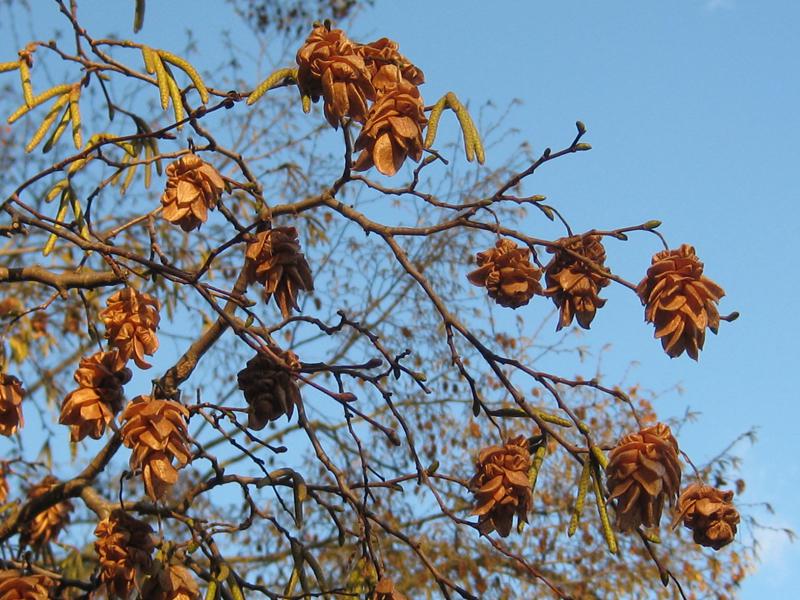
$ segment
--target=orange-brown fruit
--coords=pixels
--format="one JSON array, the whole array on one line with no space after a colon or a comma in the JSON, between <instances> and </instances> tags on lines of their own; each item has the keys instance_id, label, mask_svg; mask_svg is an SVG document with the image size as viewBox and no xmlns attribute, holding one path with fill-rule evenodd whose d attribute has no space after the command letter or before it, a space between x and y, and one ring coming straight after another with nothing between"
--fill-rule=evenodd
<instances>
[{"instance_id":1,"label":"orange-brown fruit","mask_svg":"<svg viewBox=\"0 0 800 600\"><path fill-rule=\"evenodd\" d=\"M123 385L129 381L132 375L116 349L106 352L99 352L89 357L82 359L74 377L79 387L66 396L62 405L59 423L70 426L72 442L83 440L87 435L94 439L99 439L115 414L121 410L123 402Z\"/></svg>"},{"instance_id":2,"label":"orange-brown fruit","mask_svg":"<svg viewBox=\"0 0 800 600\"><path fill-rule=\"evenodd\" d=\"M693 531L694 541L698 544L718 550L732 542L735 537L740 519L739 514L732 502L734 492L721 490L710 486L692 482L681 494L678 503L678 515L676 523L682 520L685 526Z\"/></svg>"},{"instance_id":3,"label":"orange-brown fruit","mask_svg":"<svg viewBox=\"0 0 800 600\"><path fill-rule=\"evenodd\" d=\"M510 534L515 514L518 521L528 522L528 516L532 503L532 493L528 473L531 466L531 458L528 440L522 435L507 440L503 446L491 446L480 451L476 464L476 472L470 482L470 486L475 496L476 507L471 514L479 516L479 526L482 533L487 534L496 530L500 536L505 537Z\"/></svg>"},{"instance_id":4,"label":"orange-brown fruit","mask_svg":"<svg viewBox=\"0 0 800 600\"><path fill-rule=\"evenodd\" d=\"M371 74L372 83L379 95L392 87L396 87L396 82L401 78L411 84L418 86L424 83L424 73L399 52L399 45L394 41L385 37L370 43L356 46L355 50L357 54L363 57L367 68ZM388 66L395 69L383 69Z\"/></svg>"},{"instance_id":5,"label":"orange-brown fruit","mask_svg":"<svg viewBox=\"0 0 800 600\"><path fill-rule=\"evenodd\" d=\"M243 392L248 405L248 428L262 430L268 422L274 421L285 415L291 420L295 406L300 400L299 389L293 375L300 369L300 361L291 350L284 352L278 349L272 350L289 366L288 370L281 367L269 356L259 353L248 361L245 368L238 373L238 386Z\"/></svg>"},{"instance_id":6,"label":"orange-brown fruit","mask_svg":"<svg viewBox=\"0 0 800 600\"><path fill-rule=\"evenodd\" d=\"M0 301L0 318L16 316L24 312L25 310L23 303L16 297L7 297Z\"/></svg>"},{"instance_id":7,"label":"orange-brown fruit","mask_svg":"<svg viewBox=\"0 0 800 600\"><path fill-rule=\"evenodd\" d=\"M117 507L108 516L99 522L95 530L95 550L99 559L101 581L106 587L109 597L128 598L133 590L138 588L137 580L143 572L148 570L152 562L151 558L154 547L151 528L148 524L133 517Z\"/></svg>"},{"instance_id":8,"label":"orange-brown fruit","mask_svg":"<svg viewBox=\"0 0 800 600\"><path fill-rule=\"evenodd\" d=\"M369 101L375 100L375 91L371 83L370 73L365 64L364 58L356 53L354 43L349 40L342 30L336 29L331 30L321 25L314 28L296 55L296 61L298 65L298 84L303 94L308 95L315 102L323 96L325 117L332 127L338 128L342 118L347 117L361 123L365 123Z\"/></svg>"},{"instance_id":9,"label":"orange-brown fruit","mask_svg":"<svg viewBox=\"0 0 800 600\"><path fill-rule=\"evenodd\" d=\"M188 232L198 228L207 221L209 211L215 209L225 187L223 180L218 171L195 154L191 153L181 157L167 166L166 170L167 178L166 188L161 198L163 208L162 217Z\"/></svg>"},{"instance_id":10,"label":"orange-brown fruit","mask_svg":"<svg viewBox=\"0 0 800 600\"><path fill-rule=\"evenodd\" d=\"M408 157L415 161L420 161L423 150L422 132L427 123L423 101L416 86L400 79L397 86L387 89L371 107L366 121L354 145L354 151L361 151L353 164L353 170L363 171L375 166L383 175L392 176L397 172Z\"/></svg>"},{"instance_id":11,"label":"orange-brown fruit","mask_svg":"<svg viewBox=\"0 0 800 600\"><path fill-rule=\"evenodd\" d=\"M64 334L76 334L80 333L84 317L83 312L76 306L69 306L64 313L63 322L61 328L61 332Z\"/></svg>"},{"instance_id":12,"label":"orange-brown fruit","mask_svg":"<svg viewBox=\"0 0 800 600\"><path fill-rule=\"evenodd\" d=\"M23 576L19 570L2 570L0 573L0 599L5 600L48 600L54 597L55 581L44 575L33 575Z\"/></svg>"},{"instance_id":13,"label":"orange-brown fruit","mask_svg":"<svg viewBox=\"0 0 800 600\"><path fill-rule=\"evenodd\" d=\"M0 463L0 505L4 505L8 497L9 491L9 486L7 477L8 475L8 467L6 463Z\"/></svg>"},{"instance_id":14,"label":"orange-brown fruit","mask_svg":"<svg viewBox=\"0 0 800 600\"><path fill-rule=\"evenodd\" d=\"M541 271L530 262L530 250L526 248L519 248L515 242L507 238L497 240L495 247L476 254L476 261L479 268L469 273L467 278L473 285L486 287L488 293L500 306L515 308L526 305L534 295L543 293L540 282Z\"/></svg>"},{"instance_id":15,"label":"orange-brown fruit","mask_svg":"<svg viewBox=\"0 0 800 600\"><path fill-rule=\"evenodd\" d=\"M158 562L157 572L153 573L145 582L142 589L142 597L151 600L197 600L200 596L199 588L190 571L183 566L173 565L162 566Z\"/></svg>"},{"instance_id":16,"label":"orange-brown fruit","mask_svg":"<svg viewBox=\"0 0 800 600\"><path fill-rule=\"evenodd\" d=\"M309 265L301 251L297 230L293 227L276 227L258 233L248 245L246 251L246 272L249 283L258 282L265 286L266 301L273 297L285 319L292 314L292 309L299 310L297 295L300 290L313 291L313 279Z\"/></svg>"},{"instance_id":17,"label":"orange-brown fruit","mask_svg":"<svg viewBox=\"0 0 800 600\"><path fill-rule=\"evenodd\" d=\"M24 525L21 535L21 543L35 547L39 547L55 539L63 528L70 520L70 513L73 507L71 501L64 501L56 504L34 516L32 520ZM59 481L49 474L40 482L32 487L28 493L28 498L32 500L49 492Z\"/></svg>"},{"instance_id":18,"label":"orange-brown fruit","mask_svg":"<svg viewBox=\"0 0 800 600\"><path fill-rule=\"evenodd\" d=\"M21 404L26 392L23 387L21 381L15 377L4 373L0 373L0 434L10 436L17 432L18 429L24 425L24 421Z\"/></svg>"},{"instance_id":19,"label":"orange-brown fruit","mask_svg":"<svg viewBox=\"0 0 800 600\"><path fill-rule=\"evenodd\" d=\"M120 431L124 445L133 450L130 459L130 467L135 470L141 469L147 495L154 500L162 498L169 487L177 481L178 475L177 471L189 462L191 455L188 446L188 434L187 423L189 416L189 410L180 403L170 400L155 399L147 396L138 396L127 405L121 416L122 426ZM174 460L177 464L177 468L173 464Z\"/></svg>"},{"instance_id":20,"label":"orange-brown fruit","mask_svg":"<svg viewBox=\"0 0 800 600\"><path fill-rule=\"evenodd\" d=\"M570 325L575 318L582 328L588 329L598 309L605 305L606 300L599 297L599 290L609 284L609 279L600 274L594 269L562 248L548 248L548 252L556 254L544 268L546 287L542 294L551 298L559 310L559 319L557 331ZM564 247L591 261L603 269L606 255L600 236L592 235L563 238L557 241Z\"/></svg>"},{"instance_id":21,"label":"orange-brown fruit","mask_svg":"<svg viewBox=\"0 0 800 600\"><path fill-rule=\"evenodd\" d=\"M397 591L394 584L390 579L382 578L378 582L375 588L375 592L371 600L406 600L406 596Z\"/></svg>"},{"instance_id":22,"label":"orange-brown fruit","mask_svg":"<svg viewBox=\"0 0 800 600\"><path fill-rule=\"evenodd\" d=\"M667 425L659 423L654 426L645 428L638 432L624 436L610 454L606 472L610 499L615 501L617 527L622 531L634 530L639 526L654 527L659 525L665 501L674 504L680 487L681 473L678 444Z\"/></svg>"},{"instance_id":23,"label":"orange-brown fruit","mask_svg":"<svg viewBox=\"0 0 800 600\"><path fill-rule=\"evenodd\" d=\"M665 250L654 255L646 275L637 287L637 292L645 308L645 320L655 325L655 337L661 340L663 348L670 357L676 357L685 352L696 361L704 344L706 327L717 334L720 319L716 304L726 294L721 287L703 275L704 264L698 259L692 246L684 243L677 250Z\"/></svg>"},{"instance_id":24,"label":"orange-brown fruit","mask_svg":"<svg viewBox=\"0 0 800 600\"><path fill-rule=\"evenodd\" d=\"M30 324L34 339L37 339L41 337L46 336L48 332L49 316L46 312L41 311L37 311L30 317Z\"/></svg>"},{"instance_id":25,"label":"orange-brown fruit","mask_svg":"<svg viewBox=\"0 0 800 600\"><path fill-rule=\"evenodd\" d=\"M158 301L147 293L141 293L130 287L126 287L108 298L106 308L99 314L106 327L106 336L111 346L116 347L124 362L132 358L138 367L144 369L152 366L144 360L144 355L153 355L158 348L159 343L155 333L160 320Z\"/></svg>"}]
</instances>

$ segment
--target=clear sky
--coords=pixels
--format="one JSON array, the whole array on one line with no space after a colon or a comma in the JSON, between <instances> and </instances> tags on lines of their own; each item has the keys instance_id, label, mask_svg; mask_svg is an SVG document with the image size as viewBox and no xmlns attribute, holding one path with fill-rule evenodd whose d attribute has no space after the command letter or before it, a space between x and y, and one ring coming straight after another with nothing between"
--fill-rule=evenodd
<instances>
[{"instance_id":1,"label":"clear sky","mask_svg":"<svg viewBox=\"0 0 800 600\"><path fill-rule=\"evenodd\" d=\"M682 413L687 405L703 413L698 422L682 432L682 447L701 462L753 424L761 427L757 445L742 449L747 489L740 502L771 502L776 514L761 516L768 524L800 530L796 494L800 493L798 388L791 375L797 367L799 270L792 246L800 231L798 164L800 157L800 3L794 0L680 0L672 2L621 0L602 2L526 0L489 3L475 0L377 0L376 6L363 12L351 37L367 40L387 35L400 42L401 50L426 72L423 94L430 103L450 89L474 107L490 99L502 105L514 97L524 101L510 118L536 149L565 146L574 134L575 119L586 122L593 151L561 160L538 173L525 191L546 194L577 229L612 228L660 218L669 244L692 243L706 266L706 273L726 289L721 312L740 311L741 318L710 337L698 365L685 357L669 361L641 318L641 308L632 293L609 292L610 302L592 326L593 338L614 343L605 367L613 375L638 360L635 378L657 391L681 383L685 394L666 393L657 403L662 415ZM235 18L225 17L226 2L206 0L150 0L141 40L167 48L184 46L175 19L193 30L204 51L214 52L222 28L229 27L244 48L248 35ZM800 544L790 545L781 534L763 532L762 565L743 585L742 599L795 598L794 566L800 565ZM639 236L628 246L609 244L609 265L627 279L638 281L658 247L650 236ZM96 34L109 30L130 36L132 1L82 0L82 8L104 7L86 22ZM0 57L13 58L17 42L0 24ZM32 0L44 30L55 12L46 0ZM511 146L493 148L488 162L499 165Z\"/></svg>"}]
</instances>

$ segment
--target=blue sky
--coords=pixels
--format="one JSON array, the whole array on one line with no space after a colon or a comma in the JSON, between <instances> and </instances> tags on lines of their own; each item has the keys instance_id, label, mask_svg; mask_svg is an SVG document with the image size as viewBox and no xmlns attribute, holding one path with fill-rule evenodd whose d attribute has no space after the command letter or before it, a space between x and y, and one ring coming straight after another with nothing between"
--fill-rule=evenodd
<instances>
[{"instance_id":1,"label":"blue sky","mask_svg":"<svg viewBox=\"0 0 800 600\"><path fill-rule=\"evenodd\" d=\"M402 51L426 72L423 94L430 103L450 89L474 107L490 99L501 105L516 97L523 101L510 118L537 150L565 145L574 134L575 119L586 122L593 151L552 163L528 184L525 192L546 194L577 229L619 227L658 218L671 246L691 242L706 265L706 273L726 289L721 312L741 311L739 322L723 325L719 336L710 336L698 365L686 357L669 361L642 320L638 299L622 290L608 292L609 303L592 326L592 338L614 344L605 366L611 376L638 360L634 377L654 390L666 390L680 382L685 394L666 393L656 404L662 414L680 414L688 404L704 414L681 435L682 448L701 461L751 425L760 426L759 443L743 452L747 488L741 502L771 501L777 514L763 517L771 525L800 529L795 497L800 491L800 470L793 458L800 448L798 389L792 378L798 355L796 345L800 330L795 318L800 287L793 243L800 231L798 168L800 129L800 78L798 74L800 5L797 1L708 0L591 2L527 0L490 3L471 0L430 2L377 0L376 7L364 11L351 37L364 40L388 35L400 42ZM150 3L141 41L178 50L176 20L193 29L205 52L215 52L221 27L229 26L244 47L248 33L232 18L224 18L224 2L177 0ZM800 549L777 534L764 533L763 565L743 586L742 599L789 598L796 589L791 566L800 564ZM624 277L637 282L658 247L651 236L638 236L628 244L609 245L609 265ZM81 1L85 11L105 7L85 22L97 33L110 30L129 36L133 2ZM44 0L34 0L41 28L47 28L55 12ZM0 56L14 57L15 39L0 35ZM497 166L511 148L499 145L487 161ZM536 234L536 221L531 222L529 233Z\"/></svg>"}]
</instances>

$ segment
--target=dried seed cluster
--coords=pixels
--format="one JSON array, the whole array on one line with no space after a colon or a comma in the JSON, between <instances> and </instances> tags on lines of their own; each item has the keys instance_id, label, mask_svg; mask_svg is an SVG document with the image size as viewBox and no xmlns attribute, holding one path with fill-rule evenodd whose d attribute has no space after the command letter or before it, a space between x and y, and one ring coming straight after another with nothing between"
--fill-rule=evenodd
<instances>
[{"instance_id":1,"label":"dried seed cluster","mask_svg":"<svg viewBox=\"0 0 800 600\"><path fill-rule=\"evenodd\" d=\"M396 588L394 584L390 579L383 578L378 581L375 588L375 592L372 598L374 600L406 600L406 596L400 593Z\"/></svg>"},{"instance_id":2,"label":"dried seed cluster","mask_svg":"<svg viewBox=\"0 0 800 600\"><path fill-rule=\"evenodd\" d=\"M600 268L604 268L606 254L599 235L587 235L557 240L560 248L547 248L554 256L544 269L546 288L542 294L551 298L559 310L559 319L557 330L568 327L575 318L582 328L588 329L596 314L597 309L603 307L606 300L599 297L599 290L609 284L609 279L601 274L588 263L575 256L575 254L586 259Z\"/></svg>"},{"instance_id":3,"label":"dried seed cluster","mask_svg":"<svg viewBox=\"0 0 800 600\"><path fill-rule=\"evenodd\" d=\"M532 502L532 492L528 474L531 467L531 457L527 439L523 436L517 436L506 441L503 446L491 446L480 451L476 464L476 472L469 484L474 493L476 506L472 514L479 516L479 527L483 533L495 531L504 538L510 534L515 514L519 521L527 522Z\"/></svg>"},{"instance_id":4,"label":"dried seed cluster","mask_svg":"<svg viewBox=\"0 0 800 600\"><path fill-rule=\"evenodd\" d=\"M362 128L353 149L360 152L352 167L356 170L366 170L374 166L384 175L391 176L399 170L407 157L419 162L423 149L422 133L427 123L423 101L418 88L424 81L424 74L399 53L399 45L385 37L368 44L359 44L350 40L343 31L321 25L315 27L297 54L298 82L301 91L315 101L322 97L325 116L329 123L336 129L345 117L362 124Z\"/></svg>"},{"instance_id":5,"label":"dried seed cluster","mask_svg":"<svg viewBox=\"0 0 800 600\"><path fill-rule=\"evenodd\" d=\"M681 478L681 466L678 454L678 444L667 425L660 423L623 437L611 452L606 470L610 499L615 500L617 527L623 531L633 530L640 526L655 527L659 525L665 501L674 504L678 494Z\"/></svg>"},{"instance_id":6,"label":"dried seed cluster","mask_svg":"<svg viewBox=\"0 0 800 600\"><path fill-rule=\"evenodd\" d=\"M732 542L735 537L740 519L739 514L732 502L734 491L724 491L714 487L697 483L693 483L684 490L679 498L678 507L679 514L676 522L683 521L684 526L692 530L694 541L699 544L718 550Z\"/></svg>"},{"instance_id":7,"label":"dried seed cluster","mask_svg":"<svg viewBox=\"0 0 800 600\"><path fill-rule=\"evenodd\" d=\"M301 251L297 230L293 227L275 227L256 234L255 238L248 244L246 251L246 274L249 283L257 282L263 284L266 299L274 298L284 318L289 317L293 309L298 311L297 296L299 291L313 291L313 280L309 265Z\"/></svg>"},{"instance_id":8,"label":"dried seed cluster","mask_svg":"<svg viewBox=\"0 0 800 600\"><path fill-rule=\"evenodd\" d=\"M68 501L62 501L36 514L31 521L25 524L21 537L24 543L36 547L40 547L55 539L63 528L70 520L70 513L73 507L72 503ZM38 498L50 491L58 482L55 477L48 475L28 491L28 499Z\"/></svg>"},{"instance_id":9,"label":"dried seed cluster","mask_svg":"<svg viewBox=\"0 0 800 600\"><path fill-rule=\"evenodd\" d=\"M530 262L530 249L518 247L511 239L504 238L497 241L495 247L479 253L475 256L478 268L468 274L468 279L473 285L485 287L489 295L501 306L515 308L526 305L534 295L543 293L540 282L542 272Z\"/></svg>"},{"instance_id":10,"label":"dried seed cluster","mask_svg":"<svg viewBox=\"0 0 800 600\"><path fill-rule=\"evenodd\" d=\"M55 590L55 581L44 575L31 575L23 576L20 571L14 570L4 570L0 572L0 597L4 600L48 600L52 598Z\"/></svg>"},{"instance_id":11,"label":"dried seed cluster","mask_svg":"<svg viewBox=\"0 0 800 600\"><path fill-rule=\"evenodd\" d=\"M167 565L157 564L155 570L145 582L142 589L142 597L151 600L195 600L200 598L200 590L189 570L182 566L173 564Z\"/></svg>"},{"instance_id":12,"label":"dried seed cluster","mask_svg":"<svg viewBox=\"0 0 800 600\"><path fill-rule=\"evenodd\" d=\"M662 346L670 357L676 357L685 352L696 361L704 344L706 327L717 334L720 319L716 305L725 294L722 288L703 275L704 264L698 259L692 246L684 244L675 250L666 250L653 256L651 266L636 289L645 307L645 319L656 326L655 337L661 340Z\"/></svg>"},{"instance_id":13,"label":"dried seed cluster","mask_svg":"<svg viewBox=\"0 0 800 600\"><path fill-rule=\"evenodd\" d=\"M4 505L8 497L9 492L8 473L8 467L5 463L0 463L0 505Z\"/></svg>"},{"instance_id":14,"label":"dried seed cluster","mask_svg":"<svg viewBox=\"0 0 800 600\"><path fill-rule=\"evenodd\" d=\"M142 572L146 572L152 564L151 556L155 547L150 526L119 509L115 509L109 516L99 522L95 530L95 550L99 558L100 570L100 579L106 587L109 597L128 598L137 585L137 581Z\"/></svg>"},{"instance_id":15,"label":"dried seed cluster","mask_svg":"<svg viewBox=\"0 0 800 600\"><path fill-rule=\"evenodd\" d=\"M10 436L17 432L18 429L24 425L24 421L21 404L26 392L25 391L20 380L13 376L4 373L0 373L0 434Z\"/></svg>"},{"instance_id":16,"label":"dried seed cluster","mask_svg":"<svg viewBox=\"0 0 800 600\"><path fill-rule=\"evenodd\" d=\"M517 243L507 238L498 239L494 248L476 254L478 268L468 273L467 278L474 285L485 287L490 297L502 306L516 308L527 304L534 295L541 294L552 298L559 311L558 331L576 320L581 327L588 329L598 309L605 305L606 300L599 297L600 289L607 286L610 281L605 263L606 254L599 235L579 235L560 239L548 249L554 256L544 269L546 287L543 291L539 282L541 271L530 262L530 249L518 247ZM696 361L705 342L705 329L718 332L720 317L716 305L724 295L723 289L703 274L703 263L699 261L692 246L684 244L675 250L666 250L655 254L646 275L636 287L636 291L645 307L645 319L656 326L655 334L670 357L676 357L685 352Z\"/></svg>"},{"instance_id":17,"label":"dried seed cluster","mask_svg":"<svg viewBox=\"0 0 800 600\"><path fill-rule=\"evenodd\" d=\"M178 402L143 396L139 396L128 404L121 417L122 423L121 434L124 445L133 450L130 460L131 469L141 469L147 495L154 500L162 498L171 485L177 481L178 475L177 471L189 462L188 435L187 423L189 416L189 410ZM173 461L177 463L177 468L173 465Z\"/></svg>"},{"instance_id":18,"label":"dried seed cluster","mask_svg":"<svg viewBox=\"0 0 800 600\"><path fill-rule=\"evenodd\" d=\"M146 369L152 366L144 360L144 355L153 355L158 348L159 344L155 333L160 320L158 301L147 293L139 292L131 287L126 287L108 298L106 309L99 314L106 327L106 336L111 346L117 348L122 361L132 359L139 368Z\"/></svg>"},{"instance_id":19,"label":"dried seed cluster","mask_svg":"<svg viewBox=\"0 0 800 600\"><path fill-rule=\"evenodd\" d=\"M74 376L78 388L67 395L62 405L59 423L70 426L72 442L77 442L88 436L94 439L99 439L114 416L121 410L124 399L122 386L129 381L132 375L116 348L106 352L99 352L87 358L83 358Z\"/></svg>"},{"instance_id":20,"label":"dried seed cluster","mask_svg":"<svg viewBox=\"0 0 800 600\"><path fill-rule=\"evenodd\" d=\"M248 361L246 367L238 373L238 386L243 392L248 405L248 428L262 430L268 422L274 421L285 415L289 418L293 416L294 408L300 399L299 389L293 377L300 367L299 358L291 351L281 351L276 348L274 352L289 368L288 370L279 366L277 362L269 356L260 353Z\"/></svg>"},{"instance_id":21,"label":"dried seed cluster","mask_svg":"<svg viewBox=\"0 0 800 600\"><path fill-rule=\"evenodd\" d=\"M163 209L162 216L169 221L187 232L197 229L207 221L209 211L215 209L224 189L224 182L217 170L194 153L183 156L166 167L167 180L166 187L161 199Z\"/></svg>"}]
</instances>

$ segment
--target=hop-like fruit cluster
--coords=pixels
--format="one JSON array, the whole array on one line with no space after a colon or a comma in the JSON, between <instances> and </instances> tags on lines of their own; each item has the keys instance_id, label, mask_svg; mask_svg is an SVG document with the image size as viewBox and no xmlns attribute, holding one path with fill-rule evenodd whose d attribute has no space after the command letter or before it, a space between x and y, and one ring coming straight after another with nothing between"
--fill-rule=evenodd
<instances>
[{"instance_id":1,"label":"hop-like fruit cluster","mask_svg":"<svg viewBox=\"0 0 800 600\"><path fill-rule=\"evenodd\" d=\"M355 143L354 149L361 152L353 165L354 170L365 170L374 166L385 175L395 175L407 157L420 161L423 149L422 132L427 124L423 102L417 86L425 82L423 73L403 56L395 42L385 37L368 44L353 43L341 30L316 26L296 55L300 90L316 102L321 96L324 100L324 112L329 123L336 128L345 116L364 125Z\"/></svg>"},{"instance_id":2,"label":"hop-like fruit cluster","mask_svg":"<svg viewBox=\"0 0 800 600\"><path fill-rule=\"evenodd\" d=\"M8 473L8 467L6 463L0 463L0 505L4 505L8 497L9 492Z\"/></svg>"},{"instance_id":3,"label":"hop-like fruit cluster","mask_svg":"<svg viewBox=\"0 0 800 600\"><path fill-rule=\"evenodd\" d=\"M18 429L24 425L24 421L21 404L26 392L25 391L20 380L13 376L4 373L0 373L0 434L7 436L13 435Z\"/></svg>"},{"instance_id":4,"label":"hop-like fruit cluster","mask_svg":"<svg viewBox=\"0 0 800 600\"><path fill-rule=\"evenodd\" d=\"M24 544L28 544L34 547L40 547L55 539L63 528L70 520L70 513L73 507L72 503L68 501L62 501L39 513L29 522L25 524L20 538ZM28 497L32 500L38 498L51 490L58 482L55 477L49 475L29 490Z\"/></svg>"},{"instance_id":5,"label":"hop-like fruit cluster","mask_svg":"<svg viewBox=\"0 0 800 600\"><path fill-rule=\"evenodd\" d=\"M100 521L95 530L95 550L99 558L100 570L100 580L106 587L109 597L128 598L137 585L137 579L141 573L148 570L152 561L151 557L154 547L151 527L146 523L137 519L120 509L115 509L104 519Z\"/></svg>"},{"instance_id":6,"label":"hop-like fruit cluster","mask_svg":"<svg viewBox=\"0 0 800 600\"><path fill-rule=\"evenodd\" d=\"M130 287L126 287L108 298L106 308L99 314L106 327L106 337L111 345L119 350L121 360L126 361L132 358L138 367L144 369L152 366L144 360L144 355L153 355L158 348L159 343L155 333L160 320L158 301L147 293L141 293Z\"/></svg>"},{"instance_id":7,"label":"hop-like fruit cluster","mask_svg":"<svg viewBox=\"0 0 800 600\"><path fill-rule=\"evenodd\" d=\"M182 566L176 565L159 566L157 572L153 573L145 582L142 589L142 597L151 600L197 600L200 596L199 587L188 569Z\"/></svg>"},{"instance_id":8,"label":"hop-like fruit cluster","mask_svg":"<svg viewBox=\"0 0 800 600\"><path fill-rule=\"evenodd\" d=\"M506 441L503 446L491 446L480 451L476 464L476 472L470 482L470 487L474 492L476 507L471 514L479 516L479 526L482 533L489 533L496 530L503 538L510 534L515 514L519 521L527 522L532 502L532 492L528 474L531 467L531 458L528 440L523 436L517 436Z\"/></svg>"},{"instance_id":9,"label":"hop-like fruit cluster","mask_svg":"<svg viewBox=\"0 0 800 600\"><path fill-rule=\"evenodd\" d=\"M52 579L44 575L33 575L23 576L20 571L14 570L4 570L0 572L0 599L7 600L48 600L53 598L55 583Z\"/></svg>"},{"instance_id":10,"label":"hop-like fruit cluster","mask_svg":"<svg viewBox=\"0 0 800 600\"><path fill-rule=\"evenodd\" d=\"M363 171L375 166L383 175L392 176L397 172L408 157L415 161L419 161L423 151L422 132L427 123L424 111L424 103L416 86L400 79L398 85L388 88L371 107L365 124L355 142L354 149L361 152L353 164L353 170ZM394 67L396 74L400 74L400 70Z\"/></svg>"},{"instance_id":11,"label":"hop-like fruit cluster","mask_svg":"<svg viewBox=\"0 0 800 600\"><path fill-rule=\"evenodd\" d=\"M557 330L568 327L575 318L582 328L588 329L596 314L597 309L605 305L606 300L599 297L599 290L609 284L609 279L600 274L585 262L570 254L569 250L589 260L599 267L604 267L606 254L599 235L585 235L557 240L562 248L547 248L554 256L544 269L546 288L542 293L552 299L559 311L559 319Z\"/></svg>"},{"instance_id":12,"label":"hop-like fruit cluster","mask_svg":"<svg viewBox=\"0 0 800 600\"><path fill-rule=\"evenodd\" d=\"M271 357L259 353L248 361L245 368L238 373L238 386L243 392L248 405L248 428L262 430L268 422L275 421L285 414L289 419L292 417L295 405L300 401L300 391L293 376L300 368L299 358L291 351L272 350L288 365L289 370L282 367Z\"/></svg>"},{"instance_id":13,"label":"hop-like fruit cluster","mask_svg":"<svg viewBox=\"0 0 800 600\"><path fill-rule=\"evenodd\" d=\"M292 314L292 309L299 310L297 295L300 290L313 291L313 279L309 265L301 251L297 230L293 227L276 227L258 233L248 245L246 251L246 272L249 283L257 282L263 284L266 299L273 297L285 319Z\"/></svg>"},{"instance_id":14,"label":"hop-like fruit cluster","mask_svg":"<svg viewBox=\"0 0 800 600\"><path fill-rule=\"evenodd\" d=\"M62 405L59 423L71 426L71 441L76 442L88 436L94 439L99 439L115 414L121 410L124 398L122 386L130 380L132 374L120 356L116 348L106 352L99 352L89 357L81 359L79 367L73 376L79 387L67 395Z\"/></svg>"},{"instance_id":15,"label":"hop-like fruit cluster","mask_svg":"<svg viewBox=\"0 0 800 600\"><path fill-rule=\"evenodd\" d=\"M423 151L423 141L422 134L428 122L424 112L424 102L417 87L425 82L423 73L400 54L398 45L386 37L372 43L358 46L357 50L364 58L371 75L371 82L376 91L376 100L370 109L365 123L354 145L354 151L361 151L353 165L354 170L363 171L375 166L383 175L392 176L400 169L406 158L419 162Z\"/></svg>"},{"instance_id":16,"label":"hop-like fruit cluster","mask_svg":"<svg viewBox=\"0 0 800 600\"><path fill-rule=\"evenodd\" d=\"M681 473L678 444L667 425L660 423L635 433L624 436L610 453L609 462L606 468L607 483L611 499L615 501L617 527L622 531L635 530L638 526L655 527L659 525L665 501L673 505L677 497L680 485Z\"/></svg>"},{"instance_id":17,"label":"hop-like fruit cluster","mask_svg":"<svg viewBox=\"0 0 800 600\"><path fill-rule=\"evenodd\" d=\"M540 282L541 271L530 262L530 249L518 247L516 243L504 237L496 242L496 246L476 255L476 261L479 268L469 273L467 278L473 285L485 287L489 295L501 306L515 308L526 305L534 295L543 293Z\"/></svg>"},{"instance_id":18,"label":"hop-like fruit cluster","mask_svg":"<svg viewBox=\"0 0 800 600\"><path fill-rule=\"evenodd\" d=\"M154 500L162 498L169 487L177 481L178 475L177 471L188 463L190 458L187 423L190 414L187 408L175 401L158 399L140 395L128 404L122 414L122 423L121 434L123 443L132 450L130 465L133 470L141 469L147 495ZM177 464L177 469L173 464L174 460Z\"/></svg>"},{"instance_id":19,"label":"hop-like fruit cluster","mask_svg":"<svg viewBox=\"0 0 800 600\"><path fill-rule=\"evenodd\" d=\"M732 542L736 534L740 516L732 502L734 491L724 491L710 486L697 483L693 483L684 490L679 498L678 507L679 514L676 523L682 520L685 526L693 531L694 541L698 544L718 550Z\"/></svg>"},{"instance_id":20,"label":"hop-like fruit cluster","mask_svg":"<svg viewBox=\"0 0 800 600\"><path fill-rule=\"evenodd\" d=\"M704 264L698 259L692 246L684 243L677 250L666 250L655 254L646 275L637 287L637 292L645 308L645 320L656 325L655 338L660 339L664 349L670 357L676 357L685 352L696 361L704 344L706 327L717 334L720 319L716 304L726 294L722 288L703 274Z\"/></svg>"},{"instance_id":21,"label":"hop-like fruit cluster","mask_svg":"<svg viewBox=\"0 0 800 600\"><path fill-rule=\"evenodd\" d=\"M363 57L356 52L356 44L349 40L342 30L336 29L331 30L321 25L314 28L296 55L298 67L298 83L302 92L310 97L315 102L322 96L324 100L324 113L330 125L337 129L342 118L347 117L362 123L366 120L367 110L367 102L375 99L375 91L371 83L371 78Z\"/></svg>"},{"instance_id":22,"label":"hop-like fruit cluster","mask_svg":"<svg viewBox=\"0 0 800 600\"><path fill-rule=\"evenodd\" d=\"M50 319L49 315L46 312L38 311L32 315L30 319L30 325L32 334L34 339L38 339L48 335L48 327Z\"/></svg>"},{"instance_id":23,"label":"hop-like fruit cluster","mask_svg":"<svg viewBox=\"0 0 800 600\"><path fill-rule=\"evenodd\" d=\"M371 78L372 83L378 93L384 92L397 85L401 79L416 86L422 85L425 81L423 72L399 52L399 45L394 41L385 37L370 43L356 45L356 52L363 57Z\"/></svg>"},{"instance_id":24,"label":"hop-like fruit cluster","mask_svg":"<svg viewBox=\"0 0 800 600\"><path fill-rule=\"evenodd\" d=\"M208 219L208 212L215 208L224 189L224 181L216 169L196 155L192 153L181 157L167 166L166 173L168 177L165 190L161 198L163 209L162 216L167 220L179 226L186 232L199 228Z\"/></svg>"},{"instance_id":25,"label":"hop-like fruit cluster","mask_svg":"<svg viewBox=\"0 0 800 600\"><path fill-rule=\"evenodd\" d=\"M371 600L406 600L406 597L397 590L394 584L390 579L382 578L378 582L375 588L375 592Z\"/></svg>"}]
</instances>

